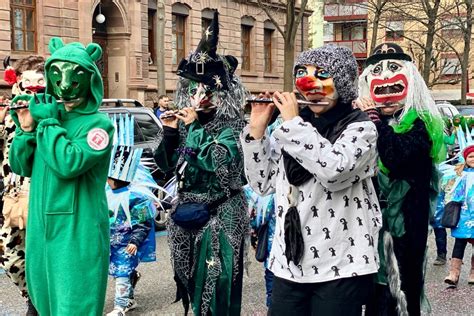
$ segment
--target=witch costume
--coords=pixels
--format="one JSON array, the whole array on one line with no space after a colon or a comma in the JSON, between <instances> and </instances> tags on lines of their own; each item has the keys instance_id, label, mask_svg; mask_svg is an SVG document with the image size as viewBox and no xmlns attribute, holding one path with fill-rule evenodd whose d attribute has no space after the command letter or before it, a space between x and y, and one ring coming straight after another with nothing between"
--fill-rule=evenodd
<instances>
[{"instance_id":1,"label":"witch costume","mask_svg":"<svg viewBox=\"0 0 474 316\"><path fill-rule=\"evenodd\" d=\"M384 116L373 108L367 111L377 128L378 135L377 146L379 157L378 183L380 187L380 199L386 201L383 208L384 232L379 241L379 250L381 257L381 268L378 274L376 296L367 311L367 315L392 315L397 313L401 315L420 315L423 298L425 255L426 251L429 220L434 211L439 188L439 178L434 164L444 161L446 154L443 138L444 123L426 85L411 59L397 44L385 43L376 47L373 55L367 59L367 67L359 78L359 92L361 96L370 96L375 103L383 106L395 104L400 105L400 110L391 116Z\"/></svg>"},{"instance_id":2,"label":"witch costume","mask_svg":"<svg viewBox=\"0 0 474 316\"><path fill-rule=\"evenodd\" d=\"M239 315L241 308L242 276L242 262L244 238L248 231L249 223L242 187L244 183L242 153L238 138L244 124L242 107L245 101L246 93L238 78L233 74L239 62L232 56L217 55L217 47L219 28L217 11L212 22L206 31L196 51L180 63L177 73L180 77L175 99L179 109L190 107L191 99L196 97L196 91L203 87L206 91L204 98L217 107L209 112L198 112L198 119L188 125L180 124L178 129L164 126L164 138L154 157L158 165L165 172L175 168L178 182L178 201L171 213L168 229L172 263L178 288L177 300L182 298L187 312L190 299L194 315ZM197 216L193 219L185 217L189 214Z\"/></svg>"}]
</instances>

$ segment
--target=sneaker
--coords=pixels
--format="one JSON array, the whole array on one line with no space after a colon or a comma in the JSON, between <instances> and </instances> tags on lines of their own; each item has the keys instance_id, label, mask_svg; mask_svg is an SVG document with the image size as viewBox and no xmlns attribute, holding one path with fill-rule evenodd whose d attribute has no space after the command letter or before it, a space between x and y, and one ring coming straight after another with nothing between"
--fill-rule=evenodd
<instances>
[{"instance_id":1,"label":"sneaker","mask_svg":"<svg viewBox=\"0 0 474 316\"><path fill-rule=\"evenodd\" d=\"M119 306L115 306L113 310L106 315L107 316L125 316L126 314L126 310L123 308Z\"/></svg>"},{"instance_id":2,"label":"sneaker","mask_svg":"<svg viewBox=\"0 0 474 316\"><path fill-rule=\"evenodd\" d=\"M129 301L127 305L124 309L124 312L127 312L132 310L136 308L137 308L138 305L135 299L129 299Z\"/></svg>"},{"instance_id":3,"label":"sneaker","mask_svg":"<svg viewBox=\"0 0 474 316\"><path fill-rule=\"evenodd\" d=\"M445 265L447 261L446 258L447 257L439 256L439 254L433 263L433 265L438 266Z\"/></svg>"}]
</instances>

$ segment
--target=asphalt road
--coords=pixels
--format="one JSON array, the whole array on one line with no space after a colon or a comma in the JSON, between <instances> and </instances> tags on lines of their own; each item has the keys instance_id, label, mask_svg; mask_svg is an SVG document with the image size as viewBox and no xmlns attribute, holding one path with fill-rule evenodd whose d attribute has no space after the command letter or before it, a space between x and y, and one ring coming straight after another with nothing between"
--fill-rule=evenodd
<instances>
[{"instance_id":1,"label":"asphalt road","mask_svg":"<svg viewBox=\"0 0 474 316\"><path fill-rule=\"evenodd\" d=\"M136 310L126 315L184 315L181 303L173 303L175 292L174 282L172 278L171 267L169 259L169 251L166 241L166 236L157 236L157 246L158 262L142 264L138 269L142 274L142 278L137 285L136 296L139 306ZM448 315L452 316L463 315L474 315L474 286L468 286L467 281L470 265L471 246L466 250L465 259L466 264L463 266L461 279L457 290L446 290L445 285L442 281L448 272L448 265L439 267L432 265L435 255L434 235L432 233L429 238L429 257L427 273L426 289L432 308L432 315ZM242 315L266 315L263 269L261 264L253 260L249 268L249 276L244 276L243 303ZM0 315L24 315L25 307L23 302L16 289L4 274L0 274ZM113 307L114 283L110 278L108 288L105 312L110 311ZM453 242L452 238L449 238L449 253L451 253ZM249 255L253 259L253 250Z\"/></svg>"}]
</instances>

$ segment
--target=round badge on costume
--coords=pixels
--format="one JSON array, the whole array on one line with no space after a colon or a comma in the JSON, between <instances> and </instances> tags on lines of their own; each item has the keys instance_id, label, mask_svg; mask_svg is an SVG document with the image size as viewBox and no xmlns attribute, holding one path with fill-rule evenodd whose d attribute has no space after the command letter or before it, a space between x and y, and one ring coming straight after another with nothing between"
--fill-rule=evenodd
<instances>
[{"instance_id":1,"label":"round badge on costume","mask_svg":"<svg viewBox=\"0 0 474 316\"><path fill-rule=\"evenodd\" d=\"M109 142L109 136L105 130L99 128L95 128L91 130L90 130L88 134L87 139L88 144L92 149L97 150L102 150L106 148L108 146Z\"/></svg>"}]
</instances>

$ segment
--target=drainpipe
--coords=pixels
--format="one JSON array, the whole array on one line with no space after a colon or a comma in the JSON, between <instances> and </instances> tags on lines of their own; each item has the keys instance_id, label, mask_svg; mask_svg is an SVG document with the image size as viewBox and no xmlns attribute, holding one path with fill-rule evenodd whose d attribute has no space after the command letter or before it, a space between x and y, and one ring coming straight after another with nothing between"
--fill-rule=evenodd
<instances>
[{"instance_id":1,"label":"drainpipe","mask_svg":"<svg viewBox=\"0 0 474 316\"><path fill-rule=\"evenodd\" d=\"M165 39L165 25L166 21L165 16L165 5L164 0L157 0L156 27L156 33L155 37L156 55L157 79L158 95L162 95L166 94L165 69L165 51L164 47Z\"/></svg>"}]
</instances>

